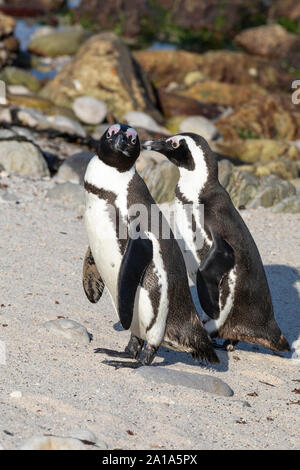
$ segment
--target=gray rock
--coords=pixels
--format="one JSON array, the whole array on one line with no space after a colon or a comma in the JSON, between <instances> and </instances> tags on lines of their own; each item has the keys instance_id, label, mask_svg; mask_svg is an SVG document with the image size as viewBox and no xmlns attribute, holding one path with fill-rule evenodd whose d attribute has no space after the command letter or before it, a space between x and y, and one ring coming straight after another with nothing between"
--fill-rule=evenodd
<instances>
[{"instance_id":1,"label":"gray rock","mask_svg":"<svg viewBox=\"0 0 300 470\"><path fill-rule=\"evenodd\" d=\"M262 206L267 208L273 206L284 199L295 195L296 191L295 187L288 181L281 179L274 175L269 175L262 178L255 197L248 206L250 208L254 208Z\"/></svg>"},{"instance_id":2,"label":"gray rock","mask_svg":"<svg viewBox=\"0 0 300 470\"><path fill-rule=\"evenodd\" d=\"M61 202L67 204L72 207L85 205L85 193L83 187L78 184L76 184L69 182L58 184L49 190L48 191L46 197L50 199L60 200Z\"/></svg>"},{"instance_id":3,"label":"gray rock","mask_svg":"<svg viewBox=\"0 0 300 470\"><path fill-rule=\"evenodd\" d=\"M143 170L147 165L155 163L160 163L164 161L164 156L161 154L157 152L150 150L142 150L138 159L136 163L136 168L139 172Z\"/></svg>"},{"instance_id":4,"label":"gray rock","mask_svg":"<svg viewBox=\"0 0 300 470\"><path fill-rule=\"evenodd\" d=\"M17 116L20 123L26 126L33 128L42 129L46 129L50 127L47 117L47 116L40 112L33 109L22 108L24 109L20 109L17 113Z\"/></svg>"},{"instance_id":5,"label":"gray rock","mask_svg":"<svg viewBox=\"0 0 300 470\"><path fill-rule=\"evenodd\" d=\"M228 186L230 179L231 178L234 166L227 160L224 159L218 162L218 178L221 185L225 188Z\"/></svg>"},{"instance_id":6,"label":"gray rock","mask_svg":"<svg viewBox=\"0 0 300 470\"><path fill-rule=\"evenodd\" d=\"M17 95L30 95L32 94L30 90L26 87L22 85L9 85L8 87L8 91L10 94Z\"/></svg>"},{"instance_id":7,"label":"gray rock","mask_svg":"<svg viewBox=\"0 0 300 470\"><path fill-rule=\"evenodd\" d=\"M34 140L34 136L32 132L26 128L21 127L17 126L12 126L12 128L11 128L17 135L25 137L28 139L33 141Z\"/></svg>"},{"instance_id":8,"label":"gray rock","mask_svg":"<svg viewBox=\"0 0 300 470\"><path fill-rule=\"evenodd\" d=\"M174 200L174 193L179 177L179 172L177 167L168 161L162 161L161 163L155 164L151 164L144 168L140 173L141 177L143 178L147 185L152 196L157 203L170 202Z\"/></svg>"},{"instance_id":9,"label":"gray rock","mask_svg":"<svg viewBox=\"0 0 300 470\"><path fill-rule=\"evenodd\" d=\"M296 195L283 199L283 200L272 207L272 212L277 213L300 213L300 195L298 192Z\"/></svg>"},{"instance_id":10,"label":"gray rock","mask_svg":"<svg viewBox=\"0 0 300 470\"><path fill-rule=\"evenodd\" d=\"M109 124L105 123L107 124L102 124L96 127L93 133L92 132L92 137L99 140L106 131L108 129L109 125Z\"/></svg>"},{"instance_id":11,"label":"gray rock","mask_svg":"<svg viewBox=\"0 0 300 470\"><path fill-rule=\"evenodd\" d=\"M5 141L0 141L0 163L2 164L6 171L27 175L49 176L49 170L46 161L38 147L29 142Z\"/></svg>"},{"instance_id":12,"label":"gray rock","mask_svg":"<svg viewBox=\"0 0 300 470\"><path fill-rule=\"evenodd\" d=\"M139 127L154 131L155 132L162 132L162 128L152 117L147 114L143 112L137 111L132 111L127 113L123 116L123 120L127 122L129 126L135 127Z\"/></svg>"},{"instance_id":13,"label":"gray rock","mask_svg":"<svg viewBox=\"0 0 300 470\"><path fill-rule=\"evenodd\" d=\"M233 167L232 174L227 185L226 184L226 189L231 197L232 201L236 207L247 206L251 203L257 192L257 188L259 184L259 180L251 174L244 171L240 170L236 167ZM225 178L225 175L222 176Z\"/></svg>"},{"instance_id":14,"label":"gray rock","mask_svg":"<svg viewBox=\"0 0 300 470\"><path fill-rule=\"evenodd\" d=\"M86 133L84 128L77 122L72 119L69 118L64 116L54 115L56 116L50 116L46 119L50 125L47 127L51 127L54 129L71 134L75 134L80 136L82 137L86 137Z\"/></svg>"},{"instance_id":15,"label":"gray rock","mask_svg":"<svg viewBox=\"0 0 300 470\"><path fill-rule=\"evenodd\" d=\"M3 192L5 193L0 194L1 200L7 202L16 202L18 199L15 195L7 191Z\"/></svg>"},{"instance_id":16,"label":"gray rock","mask_svg":"<svg viewBox=\"0 0 300 470\"><path fill-rule=\"evenodd\" d=\"M14 132L10 129L0 129L0 139L4 139L8 138L13 137L16 135L15 132Z\"/></svg>"},{"instance_id":17,"label":"gray rock","mask_svg":"<svg viewBox=\"0 0 300 470\"><path fill-rule=\"evenodd\" d=\"M145 379L160 384L164 384L166 383L170 385L181 386L197 390L201 390L205 392L228 397L232 396L234 392L227 384L217 377L202 374L185 372L173 370L163 367L156 366L154 367L142 367L136 370L135 373L140 375Z\"/></svg>"},{"instance_id":18,"label":"gray rock","mask_svg":"<svg viewBox=\"0 0 300 470\"><path fill-rule=\"evenodd\" d=\"M37 436L29 439L24 442L18 450L86 450L85 445L81 441L77 439L69 438L54 436Z\"/></svg>"},{"instance_id":19,"label":"gray rock","mask_svg":"<svg viewBox=\"0 0 300 470\"><path fill-rule=\"evenodd\" d=\"M179 126L179 132L192 132L200 135L209 141L214 139L220 134L217 128L211 121L206 118L202 116L189 116L182 121Z\"/></svg>"},{"instance_id":20,"label":"gray rock","mask_svg":"<svg viewBox=\"0 0 300 470\"><path fill-rule=\"evenodd\" d=\"M44 323L43 326L49 331L62 336L68 339L73 341L78 342L85 344L89 344L91 338L86 328L77 322L75 321L63 318L59 318L61 319L51 320Z\"/></svg>"},{"instance_id":21,"label":"gray rock","mask_svg":"<svg viewBox=\"0 0 300 470\"><path fill-rule=\"evenodd\" d=\"M56 176L57 180L69 181L83 184L84 177L86 170L88 164L95 154L92 152L79 152L66 159L62 164L59 169Z\"/></svg>"},{"instance_id":22,"label":"gray rock","mask_svg":"<svg viewBox=\"0 0 300 470\"><path fill-rule=\"evenodd\" d=\"M94 125L102 123L106 116L107 112L107 107L104 102L92 97L88 96L82 96L75 99L72 106L74 112L77 118L81 121L86 124Z\"/></svg>"},{"instance_id":23,"label":"gray rock","mask_svg":"<svg viewBox=\"0 0 300 470\"><path fill-rule=\"evenodd\" d=\"M12 121L10 110L9 108L4 107L0 106L0 121L2 121L6 122L11 123Z\"/></svg>"}]
</instances>

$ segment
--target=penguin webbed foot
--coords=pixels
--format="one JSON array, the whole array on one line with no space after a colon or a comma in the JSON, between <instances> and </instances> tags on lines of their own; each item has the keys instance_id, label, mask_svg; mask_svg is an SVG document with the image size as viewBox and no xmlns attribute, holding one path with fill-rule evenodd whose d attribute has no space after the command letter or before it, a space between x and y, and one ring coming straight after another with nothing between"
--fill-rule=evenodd
<instances>
[{"instance_id":1,"label":"penguin webbed foot","mask_svg":"<svg viewBox=\"0 0 300 470\"><path fill-rule=\"evenodd\" d=\"M143 366L150 366L156 354L157 350L158 349L152 346L148 345L142 349L139 355L138 361L136 362L122 361L106 360L102 361L103 364L115 367L116 370L122 368L127 368L136 369Z\"/></svg>"}]
</instances>

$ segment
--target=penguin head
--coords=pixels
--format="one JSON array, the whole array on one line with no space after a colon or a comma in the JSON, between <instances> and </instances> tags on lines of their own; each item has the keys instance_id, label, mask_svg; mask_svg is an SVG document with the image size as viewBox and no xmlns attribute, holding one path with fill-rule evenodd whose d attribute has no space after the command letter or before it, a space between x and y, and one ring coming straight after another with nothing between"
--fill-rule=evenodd
<instances>
[{"instance_id":1,"label":"penguin head","mask_svg":"<svg viewBox=\"0 0 300 470\"><path fill-rule=\"evenodd\" d=\"M101 137L97 153L101 161L110 166L114 167L121 172L128 171L135 163L140 153L140 144L138 135L135 129L125 124L118 123L109 127Z\"/></svg>"},{"instance_id":2,"label":"penguin head","mask_svg":"<svg viewBox=\"0 0 300 470\"><path fill-rule=\"evenodd\" d=\"M217 161L213 154L213 153L205 139L199 135L192 133L181 133L170 137L161 139L144 141L142 147L145 149L156 151L164 155L181 170L186 170L189 172L203 172L204 169L212 178L217 176Z\"/></svg>"}]
</instances>

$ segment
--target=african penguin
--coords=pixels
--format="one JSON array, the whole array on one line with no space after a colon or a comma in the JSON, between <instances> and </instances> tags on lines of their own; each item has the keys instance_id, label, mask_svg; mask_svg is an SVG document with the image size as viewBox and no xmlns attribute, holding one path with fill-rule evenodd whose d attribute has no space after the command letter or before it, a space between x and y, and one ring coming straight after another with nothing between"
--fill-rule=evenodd
<instances>
[{"instance_id":1,"label":"african penguin","mask_svg":"<svg viewBox=\"0 0 300 470\"><path fill-rule=\"evenodd\" d=\"M161 344L175 350L189 352L196 358L201 358L213 362L219 362L211 341L205 330L192 301L184 259L172 232L168 238L164 239L157 230L152 230L151 217L154 207L161 218L162 215L151 196L146 185L135 169L135 164L140 152L140 145L137 133L133 128L123 124L115 124L108 128L100 140L97 154L91 160L86 171L84 183L86 198L85 223L89 244L84 263L83 276L83 284L86 295L91 302L98 302L106 285L123 327L131 330L131 338L123 354L99 348L97 352L104 352L114 356L136 358L138 362L103 361L107 364L117 367L137 367L151 364ZM132 237L132 228L136 222L136 233ZM140 212L144 212L144 217L136 217ZM145 340L148 344L143 348Z\"/></svg>"},{"instance_id":2,"label":"african penguin","mask_svg":"<svg viewBox=\"0 0 300 470\"><path fill-rule=\"evenodd\" d=\"M262 261L256 245L246 225L233 204L228 193L218 181L218 168L215 156L205 139L194 133L183 133L167 138L144 142L143 147L160 152L179 168L180 176L175 192L175 218L184 239L186 250L180 244L190 277L195 282L200 302L205 313L204 317L205 327L210 336L225 338L225 347L232 349L239 340L259 344L276 351L290 351L289 345L276 323L270 292Z\"/></svg>"}]
</instances>

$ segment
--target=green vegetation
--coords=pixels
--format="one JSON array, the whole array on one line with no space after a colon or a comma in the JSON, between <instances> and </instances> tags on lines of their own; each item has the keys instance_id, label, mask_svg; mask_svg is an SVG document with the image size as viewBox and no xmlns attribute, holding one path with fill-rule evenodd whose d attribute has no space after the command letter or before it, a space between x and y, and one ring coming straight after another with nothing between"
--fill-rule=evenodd
<instances>
[{"instance_id":1,"label":"green vegetation","mask_svg":"<svg viewBox=\"0 0 300 470\"><path fill-rule=\"evenodd\" d=\"M282 17L277 19L277 23L281 25L283 27L289 32L294 33L298 33L299 31L299 24L298 20L289 18L287 17Z\"/></svg>"},{"instance_id":2,"label":"green vegetation","mask_svg":"<svg viewBox=\"0 0 300 470\"><path fill-rule=\"evenodd\" d=\"M260 137L256 132L251 129L241 128L243 127L239 127L235 129L239 137L244 140L249 139L259 139Z\"/></svg>"}]
</instances>

